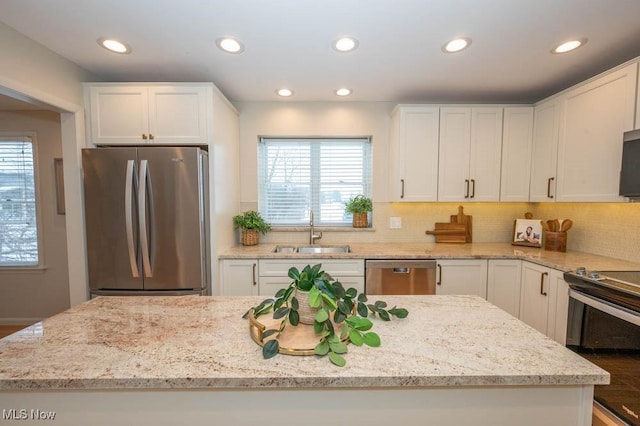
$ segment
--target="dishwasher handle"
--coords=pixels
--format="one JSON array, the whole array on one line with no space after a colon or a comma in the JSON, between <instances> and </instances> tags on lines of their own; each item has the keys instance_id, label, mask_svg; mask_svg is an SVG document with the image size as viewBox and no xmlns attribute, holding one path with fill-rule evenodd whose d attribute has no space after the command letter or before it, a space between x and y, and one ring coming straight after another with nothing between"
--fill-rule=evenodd
<instances>
[{"instance_id":1,"label":"dishwasher handle","mask_svg":"<svg viewBox=\"0 0 640 426\"><path fill-rule=\"evenodd\" d=\"M392 269L394 273L410 273L411 269L436 269L436 260L365 260L365 267L368 269Z\"/></svg>"}]
</instances>

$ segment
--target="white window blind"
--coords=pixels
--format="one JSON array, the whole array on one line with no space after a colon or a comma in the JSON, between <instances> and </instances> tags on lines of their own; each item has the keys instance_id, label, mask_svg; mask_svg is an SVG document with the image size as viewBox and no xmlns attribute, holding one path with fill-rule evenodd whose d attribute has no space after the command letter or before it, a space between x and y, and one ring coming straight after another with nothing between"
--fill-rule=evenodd
<instances>
[{"instance_id":1,"label":"white window blind","mask_svg":"<svg viewBox=\"0 0 640 426\"><path fill-rule=\"evenodd\" d=\"M259 197L258 208L265 220L273 225L305 225L309 223L310 210L314 212L314 222L319 225L337 226L350 224L352 219L350 214L345 213L344 204L349 198L361 194L371 197L371 143L369 138L311 138L307 139L266 138L260 140L258 152Z\"/></svg>"},{"instance_id":2,"label":"white window blind","mask_svg":"<svg viewBox=\"0 0 640 426\"><path fill-rule=\"evenodd\" d=\"M0 266L30 266L37 265L39 261L34 165L33 141L29 138L23 137L16 137L12 138L0 137Z\"/></svg>"}]
</instances>

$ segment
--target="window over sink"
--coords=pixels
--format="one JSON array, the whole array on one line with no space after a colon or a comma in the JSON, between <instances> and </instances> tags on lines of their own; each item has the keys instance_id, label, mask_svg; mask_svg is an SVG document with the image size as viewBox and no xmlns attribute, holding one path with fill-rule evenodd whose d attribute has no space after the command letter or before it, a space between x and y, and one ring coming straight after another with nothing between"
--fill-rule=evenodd
<instances>
[{"instance_id":1,"label":"window over sink","mask_svg":"<svg viewBox=\"0 0 640 426\"><path fill-rule=\"evenodd\" d=\"M372 150L370 137L344 138L301 138L261 137L259 141L258 154L258 209L265 220L275 226L288 226L305 225L309 223L310 212L313 211L315 224L327 226L351 226L352 216L344 211L345 203L350 198L359 194L371 197L372 163Z\"/></svg>"}]
</instances>

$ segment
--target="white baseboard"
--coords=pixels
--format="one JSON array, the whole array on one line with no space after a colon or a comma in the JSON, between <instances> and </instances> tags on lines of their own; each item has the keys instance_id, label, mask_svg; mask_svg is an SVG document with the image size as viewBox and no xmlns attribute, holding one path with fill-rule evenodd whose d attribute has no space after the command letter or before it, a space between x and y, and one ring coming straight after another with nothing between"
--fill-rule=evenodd
<instances>
[{"instance_id":1,"label":"white baseboard","mask_svg":"<svg viewBox=\"0 0 640 426\"><path fill-rule=\"evenodd\" d=\"M1 318L0 316L0 325L30 325L43 320L43 318Z\"/></svg>"}]
</instances>

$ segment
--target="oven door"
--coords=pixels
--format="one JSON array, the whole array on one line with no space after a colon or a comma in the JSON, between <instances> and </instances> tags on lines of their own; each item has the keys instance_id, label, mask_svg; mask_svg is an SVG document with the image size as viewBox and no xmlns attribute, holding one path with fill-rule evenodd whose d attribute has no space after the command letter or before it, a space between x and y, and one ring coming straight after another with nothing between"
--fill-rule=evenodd
<instances>
[{"instance_id":1,"label":"oven door","mask_svg":"<svg viewBox=\"0 0 640 426\"><path fill-rule=\"evenodd\" d=\"M579 287L573 286L569 292L570 298L567 336L567 346L591 362L608 371L611 375L611 385L596 385L594 389L594 424L640 426L640 313L619 306L608 300L604 300L582 292ZM599 417L610 419L606 421L598 420Z\"/></svg>"}]
</instances>

